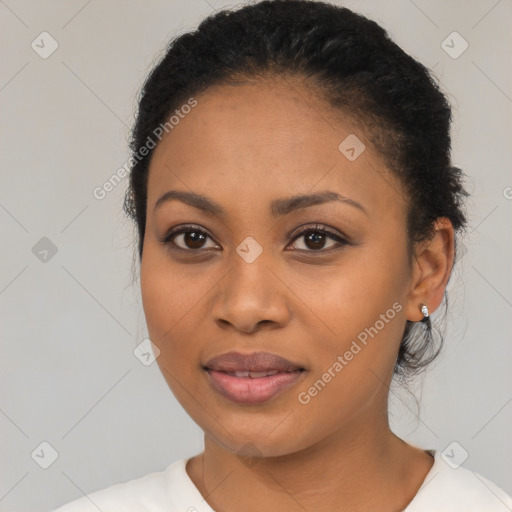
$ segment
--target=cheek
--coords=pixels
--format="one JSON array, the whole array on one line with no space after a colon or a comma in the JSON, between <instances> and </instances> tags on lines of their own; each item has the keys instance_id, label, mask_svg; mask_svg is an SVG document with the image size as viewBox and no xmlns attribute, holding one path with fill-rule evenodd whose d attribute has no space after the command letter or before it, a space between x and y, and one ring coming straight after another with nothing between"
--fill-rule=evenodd
<instances>
[{"instance_id":1,"label":"cheek","mask_svg":"<svg viewBox=\"0 0 512 512\"><path fill-rule=\"evenodd\" d=\"M141 265L140 282L143 307L150 339L161 350L157 361L161 368L183 380L183 376L190 371L192 365L197 365L197 358L194 354L200 343L193 342L200 334L197 329L197 322L193 322L201 306L201 298L204 294L204 289L199 286L197 281L178 271L170 264L169 260L150 248L144 254Z\"/></svg>"},{"instance_id":2,"label":"cheek","mask_svg":"<svg viewBox=\"0 0 512 512\"><path fill-rule=\"evenodd\" d=\"M193 417L201 413L195 410L199 399L197 374L198 368L198 359L197 348L201 344L192 342L198 338L197 323L193 323L194 307L198 302L198 294L183 275L173 269L168 260L162 257L155 251L145 248L143 259L141 263L140 282L143 305L149 336L160 352L157 358L157 363L163 376L176 399Z\"/></svg>"},{"instance_id":3,"label":"cheek","mask_svg":"<svg viewBox=\"0 0 512 512\"><path fill-rule=\"evenodd\" d=\"M394 254L386 254L385 248L372 247L348 252L339 264L323 268L308 269L304 267L288 275L287 280L294 292L309 308L320 324L332 349L342 349L343 345L356 337L367 328L378 322L377 327L385 337L393 338L400 329L399 311L404 309L405 275L404 271L405 259L400 256L401 252L398 248ZM385 329L379 320L383 315L386 322Z\"/></svg>"},{"instance_id":4,"label":"cheek","mask_svg":"<svg viewBox=\"0 0 512 512\"><path fill-rule=\"evenodd\" d=\"M343 302L333 305L325 295L324 300L325 323L329 325L330 330L325 330L321 339L316 339L315 361L310 375L298 391L298 412L307 424L309 418L322 418L315 426L314 436L325 436L340 425L349 425L367 412L373 409L376 414L386 412L380 406L385 403L403 328L402 307L400 303L378 295L367 288L362 287L364 298L360 297L358 293L348 295L340 291L337 295L346 298L351 306L344 306Z\"/></svg>"},{"instance_id":5,"label":"cheek","mask_svg":"<svg viewBox=\"0 0 512 512\"><path fill-rule=\"evenodd\" d=\"M392 251L386 244L376 247L359 251L345 261L343 265L329 268L330 277L321 276L316 282L318 292L311 307L323 323L321 349L317 351L317 362L314 373L307 383L311 385L320 380L317 387L321 389L317 403L328 403L331 399L346 408L350 404L362 403L379 389L391 377L405 324L405 277L406 253L397 242ZM330 368L336 377L326 374Z\"/></svg>"},{"instance_id":6,"label":"cheek","mask_svg":"<svg viewBox=\"0 0 512 512\"><path fill-rule=\"evenodd\" d=\"M187 317L193 315L194 308L198 306L205 290L198 279L193 277L193 269L185 270L174 265L170 257L163 251L150 242L144 248L143 258L141 263L140 280L141 292L144 311L149 330L153 332L159 342L164 342L167 336L172 336L174 332L179 331L182 326L187 324Z\"/></svg>"}]
</instances>

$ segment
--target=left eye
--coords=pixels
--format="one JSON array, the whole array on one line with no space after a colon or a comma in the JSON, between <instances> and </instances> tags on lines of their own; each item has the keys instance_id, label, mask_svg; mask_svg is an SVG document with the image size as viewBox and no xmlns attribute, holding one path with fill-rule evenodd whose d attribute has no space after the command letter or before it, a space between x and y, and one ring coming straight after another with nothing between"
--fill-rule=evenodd
<instances>
[{"instance_id":1,"label":"left eye","mask_svg":"<svg viewBox=\"0 0 512 512\"><path fill-rule=\"evenodd\" d=\"M338 235L328 230L320 228L308 228L303 230L294 238L294 242L297 240L303 239L303 244L305 248L295 247L294 248L302 251L313 252L327 252L337 246L348 245L348 242ZM331 240L332 243L326 247L327 240Z\"/></svg>"}]
</instances>

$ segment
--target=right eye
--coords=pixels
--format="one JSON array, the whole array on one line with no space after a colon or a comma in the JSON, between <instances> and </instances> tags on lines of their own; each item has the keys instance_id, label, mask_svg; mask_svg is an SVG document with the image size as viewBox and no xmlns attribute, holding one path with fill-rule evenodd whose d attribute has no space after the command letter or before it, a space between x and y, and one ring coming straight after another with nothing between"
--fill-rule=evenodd
<instances>
[{"instance_id":1,"label":"right eye","mask_svg":"<svg viewBox=\"0 0 512 512\"><path fill-rule=\"evenodd\" d=\"M175 249L191 252L195 252L210 249L217 249L221 247L215 243L209 247L203 247L207 239L213 240L206 231L193 225L186 225L170 229L160 241L165 245L172 245Z\"/></svg>"}]
</instances>

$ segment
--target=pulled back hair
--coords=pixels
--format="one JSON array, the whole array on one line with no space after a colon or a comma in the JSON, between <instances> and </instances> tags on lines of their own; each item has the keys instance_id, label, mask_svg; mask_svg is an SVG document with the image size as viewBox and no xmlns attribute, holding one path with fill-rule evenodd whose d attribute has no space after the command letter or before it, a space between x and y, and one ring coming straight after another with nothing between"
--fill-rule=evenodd
<instances>
[{"instance_id":1,"label":"pulled back hair","mask_svg":"<svg viewBox=\"0 0 512 512\"><path fill-rule=\"evenodd\" d=\"M174 110L210 87L272 77L296 77L305 81L326 100L333 112L349 117L364 131L366 140L373 145L387 166L403 186L407 208L407 234L409 262L412 263L415 243L427 240L434 234L434 222L441 217L449 219L454 227L456 250L460 232L466 229L464 175L460 169L451 165L450 125L452 118L450 105L427 68L407 54L391 40L386 31L375 22L346 8L310 0L267 0L233 10L224 10L207 17L196 30L176 37L169 44L164 55L148 76L140 92L138 114L133 128L130 148L132 152L130 178L123 207L125 212L134 222L138 231L138 257L142 258L146 218L148 171L153 148L142 158L139 152L157 127L164 124ZM430 316L418 323L407 320L393 374L404 382L427 366L439 353L444 339L435 340Z\"/></svg>"}]
</instances>

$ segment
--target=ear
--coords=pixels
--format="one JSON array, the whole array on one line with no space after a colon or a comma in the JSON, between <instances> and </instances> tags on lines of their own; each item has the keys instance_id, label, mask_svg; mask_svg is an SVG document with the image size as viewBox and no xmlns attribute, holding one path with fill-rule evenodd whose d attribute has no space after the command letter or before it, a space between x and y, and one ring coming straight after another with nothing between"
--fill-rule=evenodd
<instances>
[{"instance_id":1,"label":"ear","mask_svg":"<svg viewBox=\"0 0 512 512\"><path fill-rule=\"evenodd\" d=\"M412 274L406 310L406 316L408 320L415 322L422 320L421 304L427 305L430 314L438 308L442 301L447 284L452 270L454 258L454 232L453 227L449 219L443 217L436 220L435 225L435 231L433 237L427 241L417 244L413 258Z\"/></svg>"}]
</instances>

